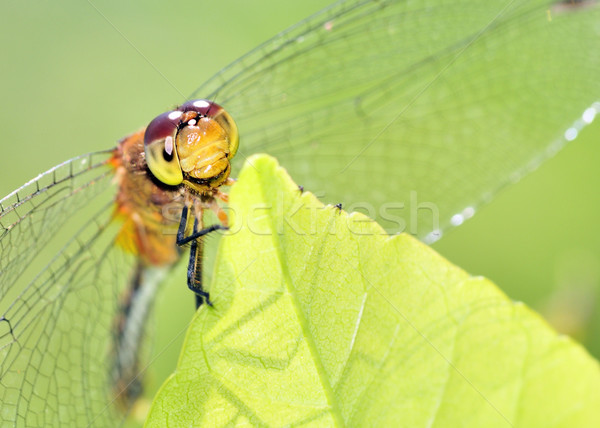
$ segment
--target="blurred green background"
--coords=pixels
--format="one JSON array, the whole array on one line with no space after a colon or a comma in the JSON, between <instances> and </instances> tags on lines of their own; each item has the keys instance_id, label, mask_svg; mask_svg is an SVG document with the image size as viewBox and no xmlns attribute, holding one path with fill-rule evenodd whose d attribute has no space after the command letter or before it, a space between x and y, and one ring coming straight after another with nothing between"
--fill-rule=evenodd
<instances>
[{"instance_id":1,"label":"blurred green background","mask_svg":"<svg viewBox=\"0 0 600 428\"><path fill-rule=\"evenodd\" d=\"M118 1L24 1L6 0L0 3L0 50L2 54L0 82L0 121L2 152L0 156L0 195L4 195L39 173L62 161L82 153L114 146L121 137L144 126L157 114L181 102L209 76L259 43L326 5L329 1L306 0L302 2L264 0L259 2L235 1L122 2ZM596 356L600 356L600 314L598 310L600 275L600 226L597 221L600 210L600 169L597 164L600 159L600 124L598 120L562 151L535 172L499 194L471 220L450 232L434 247L450 260L473 274L489 277L513 299L523 301L543 314L556 328L577 338ZM162 292L154 324L158 333L153 347L155 355L150 374L150 393L156 388L174 367L185 328L193 313L192 299L184 284L184 271L180 269Z\"/></svg>"}]
</instances>

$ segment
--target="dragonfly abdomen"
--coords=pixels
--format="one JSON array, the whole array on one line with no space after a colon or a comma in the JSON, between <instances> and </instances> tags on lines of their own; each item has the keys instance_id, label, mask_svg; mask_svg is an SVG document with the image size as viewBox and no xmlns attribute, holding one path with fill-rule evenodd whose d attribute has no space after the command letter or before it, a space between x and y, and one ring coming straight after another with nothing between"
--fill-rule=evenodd
<instances>
[{"instance_id":1,"label":"dragonfly abdomen","mask_svg":"<svg viewBox=\"0 0 600 428\"><path fill-rule=\"evenodd\" d=\"M114 334L113 365L112 375L114 391L119 403L123 409L129 409L142 392L141 375L144 369L139 367L139 363L142 351L141 346L144 336L144 331L154 300L158 287L168 272L167 268L149 267L139 263L130 281L130 285L123 298L115 322Z\"/></svg>"}]
</instances>

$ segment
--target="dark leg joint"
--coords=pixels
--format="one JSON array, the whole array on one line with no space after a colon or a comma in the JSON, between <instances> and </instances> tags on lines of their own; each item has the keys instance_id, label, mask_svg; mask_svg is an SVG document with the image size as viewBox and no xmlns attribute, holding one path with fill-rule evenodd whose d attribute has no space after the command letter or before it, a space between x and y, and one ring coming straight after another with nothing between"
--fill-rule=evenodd
<instances>
[{"instance_id":1,"label":"dark leg joint","mask_svg":"<svg viewBox=\"0 0 600 428\"><path fill-rule=\"evenodd\" d=\"M193 233L189 236L184 238L178 234L177 245L181 246L186 244L198 238L208 234L217 230L228 230L228 228L222 225L217 224L210 226L199 231Z\"/></svg>"},{"instance_id":2,"label":"dark leg joint","mask_svg":"<svg viewBox=\"0 0 600 428\"><path fill-rule=\"evenodd\" d=\"M190 286L189 288L195 293L196 301L196 309L197 309L204 303L208 304L211 307L213 307L213 304L209 297L209 293L202 290L198 290Z\"/></svg>"},{"instance_id":3,"label":"dark leg joint","mask_svg":"<svg viewBox=\"0 0 600 428\"><path fill-rule=\"evenodd\" d=\"M177 241L175 242L179 243L179 241L183 240L187 223L188 213L188 207L184 205L181 215L180 222L178 229L177 236Z\"/></svg>"}]
</instances>

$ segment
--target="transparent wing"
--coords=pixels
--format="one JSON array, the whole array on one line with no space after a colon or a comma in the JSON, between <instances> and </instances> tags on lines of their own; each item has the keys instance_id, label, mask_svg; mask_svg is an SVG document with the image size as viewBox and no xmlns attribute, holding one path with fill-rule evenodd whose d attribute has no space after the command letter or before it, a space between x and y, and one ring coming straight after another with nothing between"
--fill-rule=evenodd
<instances>
[{"instance_id":1,"label":"transparent wing","mask_svg":"<svg viewBox=\"0 0 600 428\"><path fill-rule=\"evenodd\" d=\"M136 259L120 251L113 243L120 225L113 221L114 188L111 184L113 169L106 163L112 152L104 152L75 158L43 174L2 200L0 248L0 377L1 425L22 426L116 426L115 420L123 417L116 408L112 379L115 325L120 299L131 278Z\"/></svg>"},{"instance_id":2,"label":"transparent wing","mask_svg":"<svg viewBox=\"0 0 600 428\"><path fill-rule=\"evenodd\" d=\"M107 151L79 156L63 163L41 174L4 198L0 202L0 295L7 295L17 278L37 260L43 260L42 251L64 226L78 211L106 189L110 181L112 170L107 164L113 151Z\"/></svg>"},{"instance_id":3,"label":"transparent wing","mask_svg":"<svg viewBox=\"0 0 600 428\"><path fill-rule=\"evenodd\" d=\"M286 31L221 71L191 96L210 98L222 104L234 116L242 136L237 165L254 152L267 152L277 157L298 183L333 203L343 202L346 208L361 208L382 222L389 232L408 231L432 242L447 225L458 224L474 213L476 207L503 186L521 177L569 140L599 111L599 96L600 42L598 31L600 8L592 1L557 4L544 0L480 0L370 1L344 0Z\"/></svg>"}]
</instances>

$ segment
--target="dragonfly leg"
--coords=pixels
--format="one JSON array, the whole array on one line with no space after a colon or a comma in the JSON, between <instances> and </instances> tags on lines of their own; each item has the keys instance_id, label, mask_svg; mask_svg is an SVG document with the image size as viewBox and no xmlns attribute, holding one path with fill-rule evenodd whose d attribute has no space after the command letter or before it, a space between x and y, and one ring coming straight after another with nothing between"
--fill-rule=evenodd
<instances>
[{"instance_id":1,"label":"dragonfly leg","mask_svg":"<svg viewBox=\"0 0 600 428\"><path fill-rule=\"evenodd\" d=\"M222 201L223 202L228 203L229 201L229 195L226 193L221 192L219 189L215 189L213 193L213 197Z\"/></svg>"},{"instance_id":2,"label":"dragonfly leg","mask_svg":"<svg viewBox=\"0 0 600 428\"><path fill-rule=\"evenodd\" d=\"M195 221L195 227L193 233L189 236L185 237L185 232L189 210L187 206L184 206L181 215L180 223L178 228L176 244L180 246L184 245L190 242L194 241L203 236L209 233L213 232L217 230L227 230L228 228L222 225L212 225L197 231L196 224L197 226L197 221Z\"/></svg>"},{"instance_id":3,"label":"dragonfly leg","mask_svg":"<svg viewBox=\"0 0 600 428\"><path fill-rule=\"evenodd\" d=\"M188 288L194 292L196 296L196 308L199 308L205 301L209 306L213 306L208 295L210 294L203 289L202 280L202 264L203 244L202 240L197 238L192 240L190 251L190 255L188 267L187 278ZM197 234L198 222L197 217L194 221L193 235Z\"/></svg>"},{"instance_id":4,"label":"dragonfly leg","mask_svg":"<svg viewBox=\"0 0 600 428\"><path fill-rule=\"evenodd\" d=\"M194 224L192 234L186 237L185 232L187 224L189 212L188 206L184 205L181 215L180 223L178 229L176 243L181 246L191 242L187 276L187 280L188 288L194 292L196 296L196 308L198 308L205 302L212 307L208 292L203 289L202 280L202 267L203 245L202 236L217 230L226 230L227 227L219 224L211 226L198 230L200 221L202 214L200 210L194 217Z\"/></svg>"},{"instance_id":5,"label":"dragonfly leg","mask_svg":"<svg viewBox=\"0 0 600 428\"><path fill-rule=\"evenodd\" d=\"M211 211L213 211L219 220L221 224L224 228L228 228L228 218L227 214L223 209L217 202L214 198L209 204ZM229 196L227 195L223 194L225 195L223 196Z\"/></svg>"},{"instance_id":6,"label":"dragonfly leg","mask_svg":"<svg viewBox=\"0 0 600 428\"><path fill-rule=\"evenodd\" d=\"M179 235L177 241L177 245L184 245L190 242L195 242L201 237L217 230L228 230L228 227L221 225L212 225L198 231L194 231L190 236L179 239Z\"/></svg>"},{"instance_id":7,"label":"dragonfly leg","mask_svg":"<svg viewBox=\"0 0 600 428\"><path fill-rule=\"evenodd\" d=\"M177 239L176 241L177 245L184 245L180 243L184 240L185 231L187 223L188 213L188 209L187 205L184 205L181 213L180 222L178 229L177 235Z\"/></svg>"}]
</instances>

